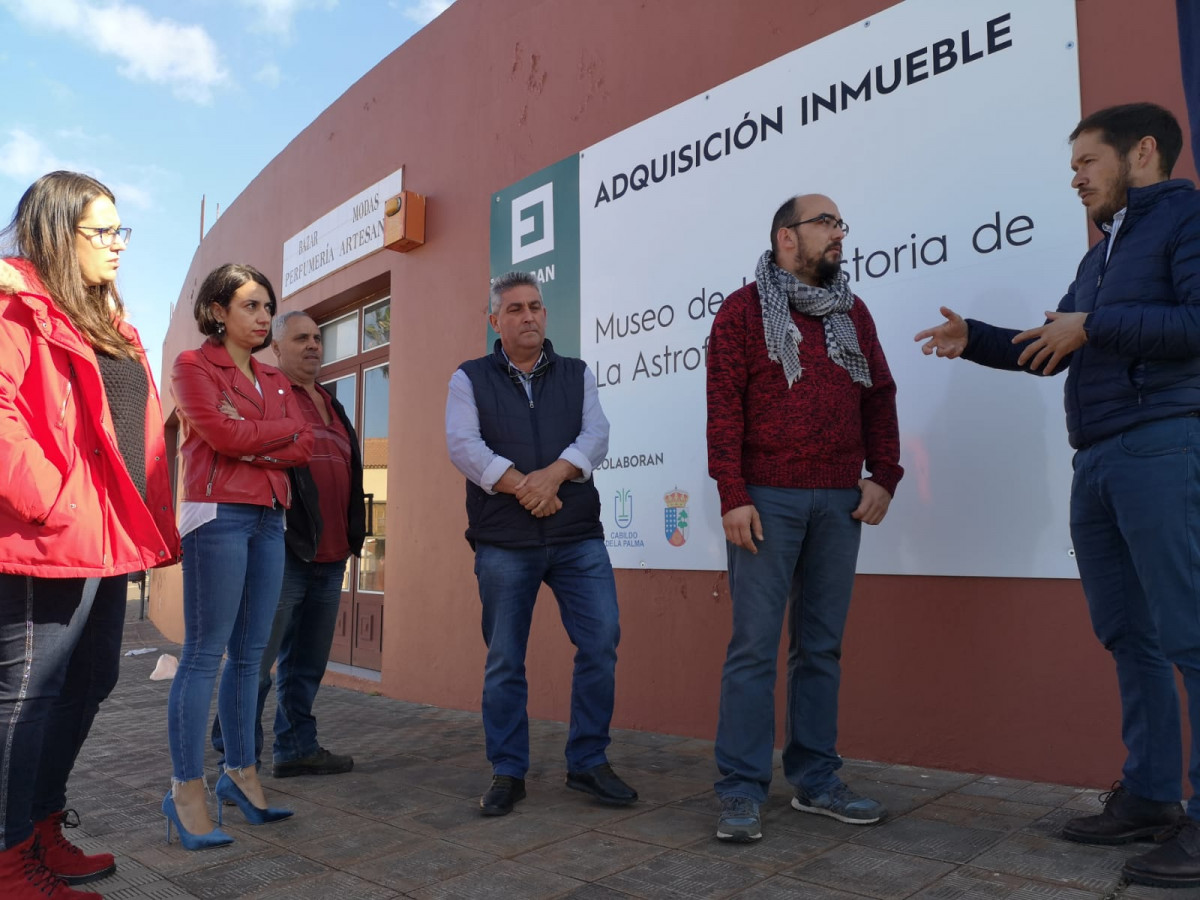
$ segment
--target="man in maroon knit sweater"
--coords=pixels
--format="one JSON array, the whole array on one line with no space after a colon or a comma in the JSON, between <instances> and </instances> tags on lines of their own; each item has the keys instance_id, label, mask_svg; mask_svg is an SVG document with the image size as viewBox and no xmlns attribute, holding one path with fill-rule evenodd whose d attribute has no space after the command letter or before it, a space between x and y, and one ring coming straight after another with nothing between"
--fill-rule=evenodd
<instances>
[{"instance_id":1,"label":"man in maroon knit sweater","mask_svg":"<svg viewBox=\"0 0 1200 900\"><path fill-rule=\"evenodd\" d=\"M729 295L716 316L709 341L707 382L709 470L717 482L727 546L734 624L724 667L715 755L722 777L714 787L723 804L716 835L726 841L752 841L761 837L760 804L765 801L772 773L777 648L785 610L790 614L790 641L784 774L795 790L792 807L854 824L874 824L887 814L880 802L853 793L835 774L842 764L836 748L841 642L855 575L861 524L880 524L902 473L893 382L868 309L850 290L842 265L842 241L849 229L830 197L806 194L786 201L775 214L771 228L771 249L759 259L755 282Z\"/></svg>"}]
</instances>

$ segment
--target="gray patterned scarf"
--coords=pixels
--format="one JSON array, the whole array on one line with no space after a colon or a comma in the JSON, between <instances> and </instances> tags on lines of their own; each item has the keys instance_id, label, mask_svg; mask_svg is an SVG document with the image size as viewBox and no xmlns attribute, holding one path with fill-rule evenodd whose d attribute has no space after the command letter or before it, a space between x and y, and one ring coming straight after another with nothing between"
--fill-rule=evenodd
<instances>
[{"instance_id":1,"label":"gray patterned scarf","mask_svg":"<svg viewBox=\"0 0 1200 900\"><path fill-rule=\"evenodd\" d=\"M769 358L783 366L789 389L802 375L798 349L801 336L789 313L789 308L805 315L822 318L828 357L849 373L853 381L865 387L872 386L869 366L860 348L855 327L848 313L855 299L848 285L848 277L844 271L832 282L820 288L807 285L774 263L772 251L768 250L761 256L756 269L756 279L761 301L765 340Z\"/></svg>"}]
</instances>

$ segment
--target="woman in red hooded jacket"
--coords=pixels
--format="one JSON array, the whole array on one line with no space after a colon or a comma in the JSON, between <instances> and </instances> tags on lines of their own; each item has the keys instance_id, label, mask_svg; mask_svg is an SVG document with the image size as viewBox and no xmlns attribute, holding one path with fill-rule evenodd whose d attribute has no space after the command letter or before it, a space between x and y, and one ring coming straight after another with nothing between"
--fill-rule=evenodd
<instances>
[{"instance_id":1,"label":"woman in red hooded jacket","mask_svg":"<svg viewBox=\"0 0 1200 900\"><path fill-rule=\"evenodd\" d=\"M64 839L66 782L99 706L117 682L128 573L176 562L179 554L157 391L138 334L123 320L123 307L114 283L131 230L121 226L112 191L86 175L60 171L43 176L26 191L5 234L18 255L0 262L0 896L11 899L101 897L67 886L107 876L116 869L112 854L86 855Z\"/></svg>"}]
</instances>

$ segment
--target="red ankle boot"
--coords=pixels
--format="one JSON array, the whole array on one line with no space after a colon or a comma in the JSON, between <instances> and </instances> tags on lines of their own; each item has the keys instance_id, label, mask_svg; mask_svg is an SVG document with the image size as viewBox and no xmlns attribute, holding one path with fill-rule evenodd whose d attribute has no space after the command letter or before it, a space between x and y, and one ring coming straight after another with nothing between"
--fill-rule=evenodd
<instances>
[{"instance_id":1,"label":"red ankle boot","mask_svg":"<svg viewBox=\"0 0 1200 900\"><path fill-rule=\"evenodd\" d=\"M56 876L69 884L81 884L107 877L117 870L113 854L105 853L88 855L68 841L63 834L63 828L74 828L79 826L79 818L73 809L54 813L34 826L43 864Z\"/></svg>"},{"instance_id":2,"label":"red ankle boot","mask_svg":"<svg viewBox=\"0 0 1200 900\"><path fill-rule=\"evenodd\" d=\"M96 893L74 890L56 876L43 864L36 833L19 845L0 851L0 896L8 900L103 900L102 895Z\"/></svg>"}]
</instances>

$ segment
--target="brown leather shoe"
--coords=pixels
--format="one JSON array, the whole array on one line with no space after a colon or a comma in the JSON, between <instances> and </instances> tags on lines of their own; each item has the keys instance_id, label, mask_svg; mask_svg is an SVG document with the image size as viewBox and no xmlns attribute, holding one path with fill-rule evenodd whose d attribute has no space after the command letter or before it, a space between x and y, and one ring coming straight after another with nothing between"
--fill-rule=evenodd
<instances>
[{"instance_id":1,"label":"brown leather shoe","mask_svg":"<svg viewBox=\"0 0 1200 900\"><path fill-rule=\"evenodd\" d=\"M1090 844L1111 845L1124 844L1140 840L1153 839L1156 835L1166 831L1186 818L1182 805L1178 802L1159 802L1146 799L1130 793L1118 780L1109 792L1099 795L1105 809L1101 814L1070 819L1063 828L1062 836L1068 840Z\"/></svg>"},{"instance_id":2,"label":"brown leather shoe","mask_svg":"<svg viewBox=\"0 0 1200 900\"><path fill-rule=\"evenodd\" d=\"M1175 826L1172 835L1160 846L1145 854L1131 858L1124 865L1122 874L1128 881L1139 884L1170 888L1200 887L1200 823L1192 819L1185 819L1182 823Z\"/></svg>"}]
</instances>

